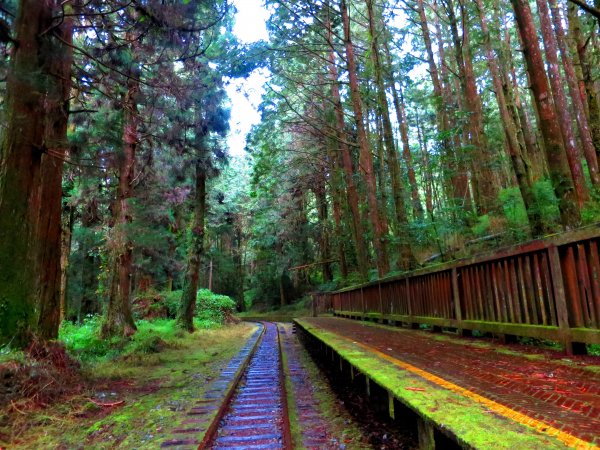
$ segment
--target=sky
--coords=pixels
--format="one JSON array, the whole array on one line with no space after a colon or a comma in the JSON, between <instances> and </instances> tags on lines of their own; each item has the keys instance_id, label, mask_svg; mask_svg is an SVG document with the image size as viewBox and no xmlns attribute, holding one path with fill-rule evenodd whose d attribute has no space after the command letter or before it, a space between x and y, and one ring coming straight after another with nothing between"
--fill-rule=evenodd
<instances>
[{"instance_id":1,"label":"sky","mask_svg":"<svg viewBox=\"0 0 600 450\"><path fill-rule=\"evenodd\" d=\"M243 155L246 142L246 135L250 130L251 126L260 122L260 115L257 110L264 90L263 88L269 73L264 69L255 71L246 79L232 79L226 86L226 90L231 102L231 109L230 130L227 140L230 156L239 157ZM262 5L262 0L234 0L234 4L237 10L234 32L240 41L247 43L269 39L265 23L268 17L268 13Z\"/></svg>"}]
</instances>

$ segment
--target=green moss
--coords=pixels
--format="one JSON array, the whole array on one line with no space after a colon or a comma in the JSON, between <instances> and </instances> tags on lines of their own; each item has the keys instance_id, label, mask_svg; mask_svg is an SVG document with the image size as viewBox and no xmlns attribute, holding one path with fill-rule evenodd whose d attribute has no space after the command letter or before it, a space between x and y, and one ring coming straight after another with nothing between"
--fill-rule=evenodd
<instances>
[{"instance_id":1,"label":"green moss","mask_svg":"<svg viewBox=\"0 0 600 450\"><path fill-rule=\"evenodd\" d=\"M285 381L285 385L288 408L288 413L292 443L293 443L293 448L303 449L301 432L299 427L298 416L296 409L294 406L296 404L291 377L291 373L289 369L287 353L283 350L281 355Z\"/></svg>"},{"instance_id":2,"label":"green moss","mask_svg":"<svg viewBox=\"0 0 600 450\"><path fill-rule=\"evenodd\" d=\"M417 375L402 369L390 362L369 354L357 346L331 333L313 326L305 321L298 320L299 324L311 334L331 347L361 372L366 374L373 381L392 392L399 400L422 417L446 428L464 445L479 448L513 449L517 448L540 449L566 448L561 442L548 436L538 433L533 429L498 415L484 406L469 398L434 384ZM423 389L415 391L411 388ZM497 436L503 436L500 441Z\"/></svg>"}]
</instances>

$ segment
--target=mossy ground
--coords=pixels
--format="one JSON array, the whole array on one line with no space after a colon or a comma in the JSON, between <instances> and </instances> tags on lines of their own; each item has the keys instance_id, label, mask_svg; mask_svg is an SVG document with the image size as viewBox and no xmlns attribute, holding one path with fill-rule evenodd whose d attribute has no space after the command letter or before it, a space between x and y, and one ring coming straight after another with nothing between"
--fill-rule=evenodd
<instances>
[{"instance_id":1,"label":"mossy ground","mask_svg":"<svg viewBox=\"0 0 600 450\"><path fill-rule=\"evenodd\" d=\"M118 357L84 364L82 369L87 389L72 396L65 396L56 403L45 407L19 411L12 409L6 413L13 415L10 429L0 429L0 447L20 449L62 448L75 449L134 448L157 448L191 405L193 401L201 396L206 382L218 376L219 372L242 347L255 329L252 324L239 324L206 330L199 330L191 334L164 331L160 342L151 336L142 339L128 351ZM149 342L158 342L158 346L145 346ZM112 407L99 405L117 403Z\"/></svg>"},{"instance_id":2,"label":"mossy ground","mask_svg":"<svg viewBox=\"0 0 600 450\"><path fill-rule=\"evenodd\" d=\"M438 386L417 375L401 369L392 364L366 352L359 347L331 333L300 320L301 326L318 339L326 343L361 372L367 374L374 382L389 390L407 406L421 416L447 429L468 447L479 448L513 449L517 448L538 449L552 449L567 448L561 442L549 436L541 434L530 428L498 415L484 406L468 398Z\"/></svg>"}]
</instances>

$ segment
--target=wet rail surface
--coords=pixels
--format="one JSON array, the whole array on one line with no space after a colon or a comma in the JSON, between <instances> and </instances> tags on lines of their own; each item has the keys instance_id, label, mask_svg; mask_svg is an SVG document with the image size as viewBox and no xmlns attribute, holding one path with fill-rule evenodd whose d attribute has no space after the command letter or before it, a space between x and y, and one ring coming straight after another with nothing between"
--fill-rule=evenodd
<instances>
[{"instance_id":1,"label":"wet rail surface","mask_svg":"<svg viewBox=\"0 0 600 450\"><path fill-rule=\"evenodd\" d=\"M210 449L291 449L290 442L289 422L278 332L276 325L271 323L265 323L266 329L258 348L253 356L220 424L219 428L206 447Z\"/></svg>"}]
</instances>

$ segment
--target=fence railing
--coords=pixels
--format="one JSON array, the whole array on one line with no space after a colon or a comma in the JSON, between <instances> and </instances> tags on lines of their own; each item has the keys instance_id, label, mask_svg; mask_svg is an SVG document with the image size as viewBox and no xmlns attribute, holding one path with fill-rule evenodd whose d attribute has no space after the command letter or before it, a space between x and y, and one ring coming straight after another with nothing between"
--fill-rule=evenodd
<instances>
[{"instance_id":1,"label":"fence railing","mask_svg":"<svg viewBox=\"0 0 600 450\"><path fill-rule=\"evenodd\" d=\"M402 276L384 279L330 293L315 294L315 313L329 310L340 316L406 323L416 326L423 324L434 326L495 333L505 338L520 336L546 339L562 342L568 353L585 351L585 343L600 343L600 227L595 227L535 241L501 250L493 254L456 261L417 271Z\"/></svg>"}]
</instances>

